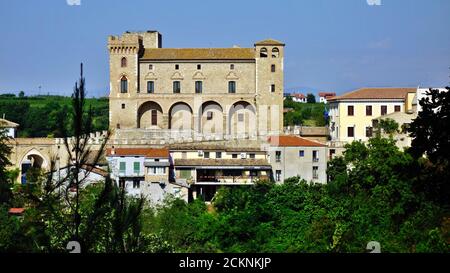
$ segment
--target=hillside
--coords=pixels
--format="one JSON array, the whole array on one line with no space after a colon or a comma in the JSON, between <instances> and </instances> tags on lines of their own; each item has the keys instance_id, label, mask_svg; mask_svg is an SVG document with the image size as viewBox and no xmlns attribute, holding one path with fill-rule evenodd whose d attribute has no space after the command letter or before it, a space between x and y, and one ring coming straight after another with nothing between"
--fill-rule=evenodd
<instances>
[{"instance_id":1,"label":"hillside","mask_svg":"<svg viewBox=\"0 0 450 273\"><path fill-rule=\"evenodd\" d=\"M291 109L293 111L285 112L284 117L284 126L302 125L307 126L325 126L326 124L325 117L324 119L325 104L321 103L303 103L295 102L290 98L286 98L284 101L284 110Z\"/></svg>"},{"instance_id":2,"label":"hillside","mask_svg":"<svg viewBox=\"0 0 450 273\"><path fill-rule=\"evenodd\" d=\"M19 97L8 94L0 95L0 116L17 123L20 124L19 131L19 137L55 137L59 136L58 129L58 124L61 122L66 125L71 117L70 111L71 107L71 98L60 96L47 96ZM90 98L85 100L87 101L87 105L92 107L94 122L94 131L106 130L108 127L108 111L109 113L108 99L104 98L96 99Z\"/></svg>"}]
</instances>

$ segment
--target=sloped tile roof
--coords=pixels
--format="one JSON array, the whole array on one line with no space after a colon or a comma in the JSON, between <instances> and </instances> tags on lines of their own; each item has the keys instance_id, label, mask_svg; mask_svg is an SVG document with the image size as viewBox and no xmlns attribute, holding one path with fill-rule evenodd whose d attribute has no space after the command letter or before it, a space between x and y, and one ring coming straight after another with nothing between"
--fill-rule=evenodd
<instances>
[{"instance_id":1,"label":"sloped tile roof","mask_svg":"<svg viewBox=\"0 0 450 273\"><path fill-rule=\"evenodd\" d=\"M284 46L285 44L277 40L273 39L264 39L266 40L259 41L254 44L257 45L275 45Z\"/></svg>"},{"instance_id":2,"label":"sloped tile roof","mask_svg":"<svg viewBox=\"0 0 450 273\"><path fill-rule=\"evenodd\" d=\"M330 98L329 101L343 100L364 99L405 99L408 93L415 93L417 89L415 88L363 88L350 92L346 93L342 95Z\"/></svg>"},{"instance_id":3,"label":"sloped tile roof","mask_svg":"<svg viewBox=\"0 0 450 273\"><path fill-rule=\"evenodd\" d=\"M157 48L153 49L145 49L144 53L141 59L150 60L251 60L255 59L255 52L254 48Z\"/></svg>"},{"instance_id":4,"label":"sloped tile roof","mask_svg":"<svg viewBox=\"0 0 450 273\"><path fill-rule=\"evenodd\" d=\"M13 122L5 119L0 118L0 128L15 128L19 126L19 124Z\"/></svg>"},{"instance_id":5,"label":"sloped tile roof","mask_svg":"<svg viewBox=\"0 0 450 273\"><path fill-rule=\"evenodd\" d=\"M273 136L269 137L268 141L272 146L285 147L324 147L327 146L318 142L314 141L304 138L296 136L288 135L284 136Z\"/></svg>"},{"instance_id":6,"label":"sloped tile roof","mask_svg":"<svg viewBox=\"0 0 450 273\"><path fill-rule=\"evenodd\" d=\"M112 153L113 149L109 148L106 151L107 156L143 156L151 158L168 158L169 156L169 150L164 148L116 148L114 149L114 153Z\"/></svg>"}]
</instances>

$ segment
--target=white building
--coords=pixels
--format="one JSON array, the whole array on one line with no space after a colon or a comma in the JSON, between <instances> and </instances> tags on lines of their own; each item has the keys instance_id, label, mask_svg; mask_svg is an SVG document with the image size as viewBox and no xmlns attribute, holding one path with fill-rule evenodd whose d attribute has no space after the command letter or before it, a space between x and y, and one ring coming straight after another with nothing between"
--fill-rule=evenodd
<instances>
[{"instance_id":1,"label":"white building","mask_svg":"<svg viewBox=\"0 0 450 273\"><path fill-rule=\"evenodd\" d=\"M111 148L106 151L107 156L107 160L111 169L111 178L121 187L126 189L127 193L133 196L138 196L142 195L146 198L153 204L161 204L168 195L188 201L188 192L187 185L182 185L171 181L171 165L169 155L169 150L164 148Z\"/></svg>"},{"instance_id":2,"label":"white building","mask_svg":"<svg viewBox=\"0 0 450 273\"><path fill-rule=\"evenodd\" d=\"M305 103L307 102L307 98L304 94L298 93L294 94L292 94L291 97L294 102Z\"/></svg>"},{"instance_id":3,"label":"white building","mask_svg":"<svg viewBox=\"0 0 450 273\"><path fill-rule=\"evenodd\" d=\"M418 87L416 95L417 110L415 111L419 112L423 109L422 108L419 102L420 102L420 100L426 97L428 92L430 88L421 87ZM432 89L436 89L440 91L441 92L445 92L449 91L445 88L431 88Z\"/></svg>"},{"instance_id":4,"label":"white building","mask_svg":"<svg viewBox=\"0 0 450 273\"><path fill-rule=\"evenodd\" d=\"M7 136L13 138L17 137L17 129L19 126L19 124L15 123L5 119L0 119L0 129L5 129L7 132Z\"/></svg>"},{"instance_id":5,"label":"white building","mask_svg":"<svg viewBox=\"0 0 450 273\"><path fill-rule=\"evenodd\" d=\"M327 161L327 149L326 145L321 143L304 138L290 135L289 135L275 137L275 136L269 138L269 146L268 150L269 158L275 182L281 183L286 179L292 177L299 176L309 182L322 183L326 183L327 181L326 173Z\"/></svg>"},{"instance_id":6,"label":"white building","mask_svg":"<svg viewBox=\"0 0 450 273\"><path fill-rule=\"evenodd\" d=\"M322 103L327 104L328 100L329 99L336 96L336 93L332 92L319 92L319 102Z\"/></svg>"}]
</instances>

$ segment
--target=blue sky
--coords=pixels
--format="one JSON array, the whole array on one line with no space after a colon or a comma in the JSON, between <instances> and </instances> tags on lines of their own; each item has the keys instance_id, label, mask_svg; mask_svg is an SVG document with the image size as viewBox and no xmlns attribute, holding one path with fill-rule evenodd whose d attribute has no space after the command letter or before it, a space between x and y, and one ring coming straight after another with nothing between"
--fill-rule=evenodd
<instances>
[{"instance_id":1,"label":"blue sky","mask_svg":"<svg viewBox=\"0 0 450 273\"><path fill-rule=\"evenodd\" d=\"M84 62L88 91L91 96L107 95L109 86L108 57L106 47L107 35L116 35L128 30L159 30L163 36L163 47L229 47L235 45L251 47L255 41L267 38L274 38L286 42L285 59L285 90L290 91L333 91L340 93L361 87L374 86L444 86L449 84L450 66L450 34L449 25L450 0L381 0L381 6L369 6L366 0L307 0L255 1L233 0L222 1L200 0L179 1L141 0L81 0L80 6L69 6L65 0L28 1L24 0L0 0L0 20L2 39L0 43L0 93L24 91L30 95L39 93L39 85L43 94L70 94L79 73L79 63Z\"/></svg>"}]
</instances>

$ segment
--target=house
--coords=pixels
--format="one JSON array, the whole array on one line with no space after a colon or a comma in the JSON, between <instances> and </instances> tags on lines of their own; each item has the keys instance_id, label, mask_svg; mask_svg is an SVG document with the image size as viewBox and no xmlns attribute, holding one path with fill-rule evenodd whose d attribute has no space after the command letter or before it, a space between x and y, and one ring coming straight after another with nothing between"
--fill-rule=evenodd
<instances>
[{"instance_id":1,"label":"house","mask_svg":"<svg viewBox=\"0 0 450 273\"><path fill-rule=\"evenodd\" d=\"M7 136L13 138L17 137L17 129L19 126L19 124L12 122L3 118L0 118L0 129L2 129L6 130L6 132Z\"/></svg>"},{"instance_id":2,"label":"house","mask_svg":"<svg viewBox=\"0 0 450 273\"><path fill-rule=\"evenodd\" d=\"M268 140L269 145L268 150L269 160L272 167L273 178L277 183L281 183L286 179L292 177L299 176L307 181L310 181L318 183L326 183L327 151L327 145L301 137L292 135L282 135L280 136L271 136Z\"/></svg>"},{"instance_id":3,"label":"house","mask_svg":"<svg viewBox=\"0 0 450 273\"><path fill-rule=\"evenodd\" d=\"M328 100L329 99L336 96L336 93L332 92L320 92L318 93L319 97L319 102L322 103L327 104Z\"/></svg>"},{"instance_id":4,"label":"house","mask_svg":"<svg viewBox=\"0 0 450 273\"><path fill-rule=\"evenodd\" d=\"M292 94L292 96L291 96L293 101L296 102L305 103L307 102L307 98L304 94L298 93L294 93L296 94Z\"/></svg>"},{"instance_id":5,"label":"house","mask_svg":"<svg viewBox=\"0 0 450 273\"><path fill-rule=\"evenodd\" d=\"M261 147L259 142L255 141L228 141L220 142L216 141L214 142L201 142L186 144L176 144L170 145L170 151L174 166L175 178L176 183L190 184L190 195L193 199L200 198L207 202L211 201L220 187L229 187L253 185L256 180L270 180L271 172L271 167L267 159L266 153Z\"/></svg>"},{"instance_id":6,"label":"house","mask_svg":"<svg viewBox=\"0 0 450 273\"><path fill-rule=\"evenodd\" d=\"M175 181L170 181L171 165L168 148L114 148L114 146L111 148L107 148L106 155L111 171L111 178L121 187L126 189L127 193L133 196L143 196L149 200L152 204L161 204L165 199L169 195L188 201L188 185L182 184Z\"/></svg>"},{"instance_id":7,"label":"house","mask_svg":"<svg viewBox=\"0 0 450 273\"><path fill-rule=\"evenodd\" d=\"M328 99L329 105L329 116L330 118L329 129L331 140L330 146L337 147L343 147L344 144L357 140L367 141L373 134L373 119L391 114L391 113L412 111L413 107L413 101L416 94L416 88L363 88Z\"/></svg>"}]
</instances>

